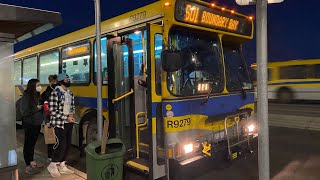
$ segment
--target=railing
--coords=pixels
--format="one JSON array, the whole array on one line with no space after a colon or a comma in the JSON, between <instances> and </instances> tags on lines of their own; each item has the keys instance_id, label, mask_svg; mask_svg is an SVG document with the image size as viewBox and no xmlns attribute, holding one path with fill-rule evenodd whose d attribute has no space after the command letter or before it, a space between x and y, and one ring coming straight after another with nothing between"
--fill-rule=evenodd
<instances>
[{"instance_id":1,"label":"railing","mask_svg":"<svg viewBox=\"0 0 320 180\"><path fill-rule=\"evenodd\" d=\"M232 147L242 143L246 141L248 141L248 145L249 143L249 135L248 137L244 139L240 139L241 130L239 128L239 123L241 116L245 116L243 117L248 118L248 112L241 112L243 113L238 113L233 115L227 116L224 121L225 127L225 134L227 139L228 151L230 157L232 157L231 148ZM230 138L228 132L228 128L229 128L227 123L228 121L228 119L232 119L236 124L236 128L237 142L236 142L232 144L230 142Z\"/></svg>"},{"instance_id":2,"label":"railing","mask_svg":"<svg viewBox=\"0 0 320 180\"><path fill-rule=\"evenodd\" d=\"M139 140L139 128L147 125L148 121L148 119L146 117L146 112L138 112L136 115L136 123L135 121L136 125L136 150L137 155L136 155L138 159L140 156ZM144 115L145 119L144 123L139 124L139 117L140 115Z\"/></svg>"},{"instance_id":3,"label":"railing","mask_svg":"<svg viewBox=\"0 0 320 180\"><path fill-rule=\"evenodd\" d=\"M119 97L114 99L112 99L112 103L114 103L130 95L134 93L134 91L132 88L131 91L130 91L127 93L126 93Z\"/></svg>"}]
</instances>

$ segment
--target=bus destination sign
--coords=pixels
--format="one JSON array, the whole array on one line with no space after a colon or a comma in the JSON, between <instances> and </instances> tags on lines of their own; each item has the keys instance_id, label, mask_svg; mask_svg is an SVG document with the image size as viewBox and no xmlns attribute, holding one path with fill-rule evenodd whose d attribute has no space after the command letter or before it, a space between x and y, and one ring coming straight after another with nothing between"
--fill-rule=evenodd
<instances>
[{"instance_id":1,"label":"bus destination sign","mask_svg":"<svg viewBox=\"0 0 320 180\"><path fill-rule=\"evenodd\" d=\"M191 2L185 0L177 1L176 8L175 17L177 21L183 22L200 26L217 29L220 30L239 34L243 35L250 36L252 32L252 24L250 20L244 17L237 16L230 13L225 12L212 8L204 6Z\"/></svg>"}]
</instances>

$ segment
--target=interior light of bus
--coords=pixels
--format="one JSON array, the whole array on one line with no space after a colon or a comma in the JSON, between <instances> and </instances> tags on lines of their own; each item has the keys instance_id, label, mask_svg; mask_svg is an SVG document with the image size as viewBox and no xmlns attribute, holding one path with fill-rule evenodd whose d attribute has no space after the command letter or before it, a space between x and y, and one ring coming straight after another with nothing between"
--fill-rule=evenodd
<instances>
[{"instance_id":1,"label":"interior light of bus","mask_svg":"<svg viewBox=\"0 0 320 180\"><path fill-rule=\"evenodd\" d=\"M213 3L211 3L211 7L214 7L216 5Z\"/></svg>"},{"instance_id":2,"label":"interior light of bus","mask_svg":"<svg viewBox=\"0 0 320 180\"><path fill-rule=\"evenodd\" d=\"M135 31L134 33L136 34L140 34L142 32L140 31Z\"/></svg>"},{"instance_id":3,"label":"interior light of bus","mask_svg":"<svg viewBox=\"0 0 320 180\"><path fill-rule=\"evenodd\" d=\"M164 6L171 6L171 3L170 2L166 2L165 4L164 2Z\"/></svg>"},{"instance_id":4,"label":"interior light of bus","mask_svg":"<svg viewBox=\"0 0 320 180\"><path fill-rule=\"evenodd\" d=\"M192 11L193 11L197 8L194 6L189 9Z\"/></svg>"},{"instance_id":5,"label":"interior light of bus","mask_svg":"<svg viewBox=\"0 0 320 180\"><path fill-rule=\"evenodd\" d=\"M233 10L231 10L232 15L234 13L236 12Z\"/></svg>"},{"instance_id":6,"label":"interior light of bus","mask_svg":"<svg viewBox=\"0 0 320 180\"><path fill-rule=\"evenodd\" d=\"M224 11L225 9L226 8L222 7L221 10Z\"/></svg>"}]
</instances>

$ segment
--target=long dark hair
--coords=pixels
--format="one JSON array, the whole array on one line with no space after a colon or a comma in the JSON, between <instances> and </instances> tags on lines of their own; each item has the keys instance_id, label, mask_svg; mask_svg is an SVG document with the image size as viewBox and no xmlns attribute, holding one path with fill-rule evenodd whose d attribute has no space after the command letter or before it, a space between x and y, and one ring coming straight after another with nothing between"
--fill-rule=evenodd
<instances>
[{"instance_id":1,"label":"long dark hair","mask_svg":"<svg viewBox=\"0 0 320 180\"><path fill-rule=\"evenodd\" d=\"M30 99L30 103L31 103L34 104L32 103L38 104L39 96L40 98L40 93L36 91L36 84L41 81L37 80L39 79L30 79L28 82L27 87L24 93L24 94L28 95Z\"/></svg>"}]
</instances>

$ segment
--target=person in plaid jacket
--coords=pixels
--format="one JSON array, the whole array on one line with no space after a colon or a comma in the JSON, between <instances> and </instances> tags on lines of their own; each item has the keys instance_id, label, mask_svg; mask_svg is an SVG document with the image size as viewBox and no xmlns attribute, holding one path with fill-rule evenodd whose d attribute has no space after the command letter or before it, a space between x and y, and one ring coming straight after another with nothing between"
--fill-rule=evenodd
<instances>
[{"instance_id":1,"label":"person in plaid jacket","mask_svg":"<svg viewBox=\"0 0 320 180\"><path fill-rule=\"evenodd\" d=\"M68 169L65 162L68 150L71 144L72 131L74 122L75 120L73 116L75 111L74 101L74 97L73 93L69 89L70 85L70 81L69 76L65 73L59 74L57 79L58 81L58 85L52 93L49 99L50 120L50 124L54 129L57 140L57 144L55 144L54 151L52 157L52 161L47 168L50 173L52 177L58 177L62 174L71 174L75 173L72 170Z\"/></svg>"}]
</instances>

